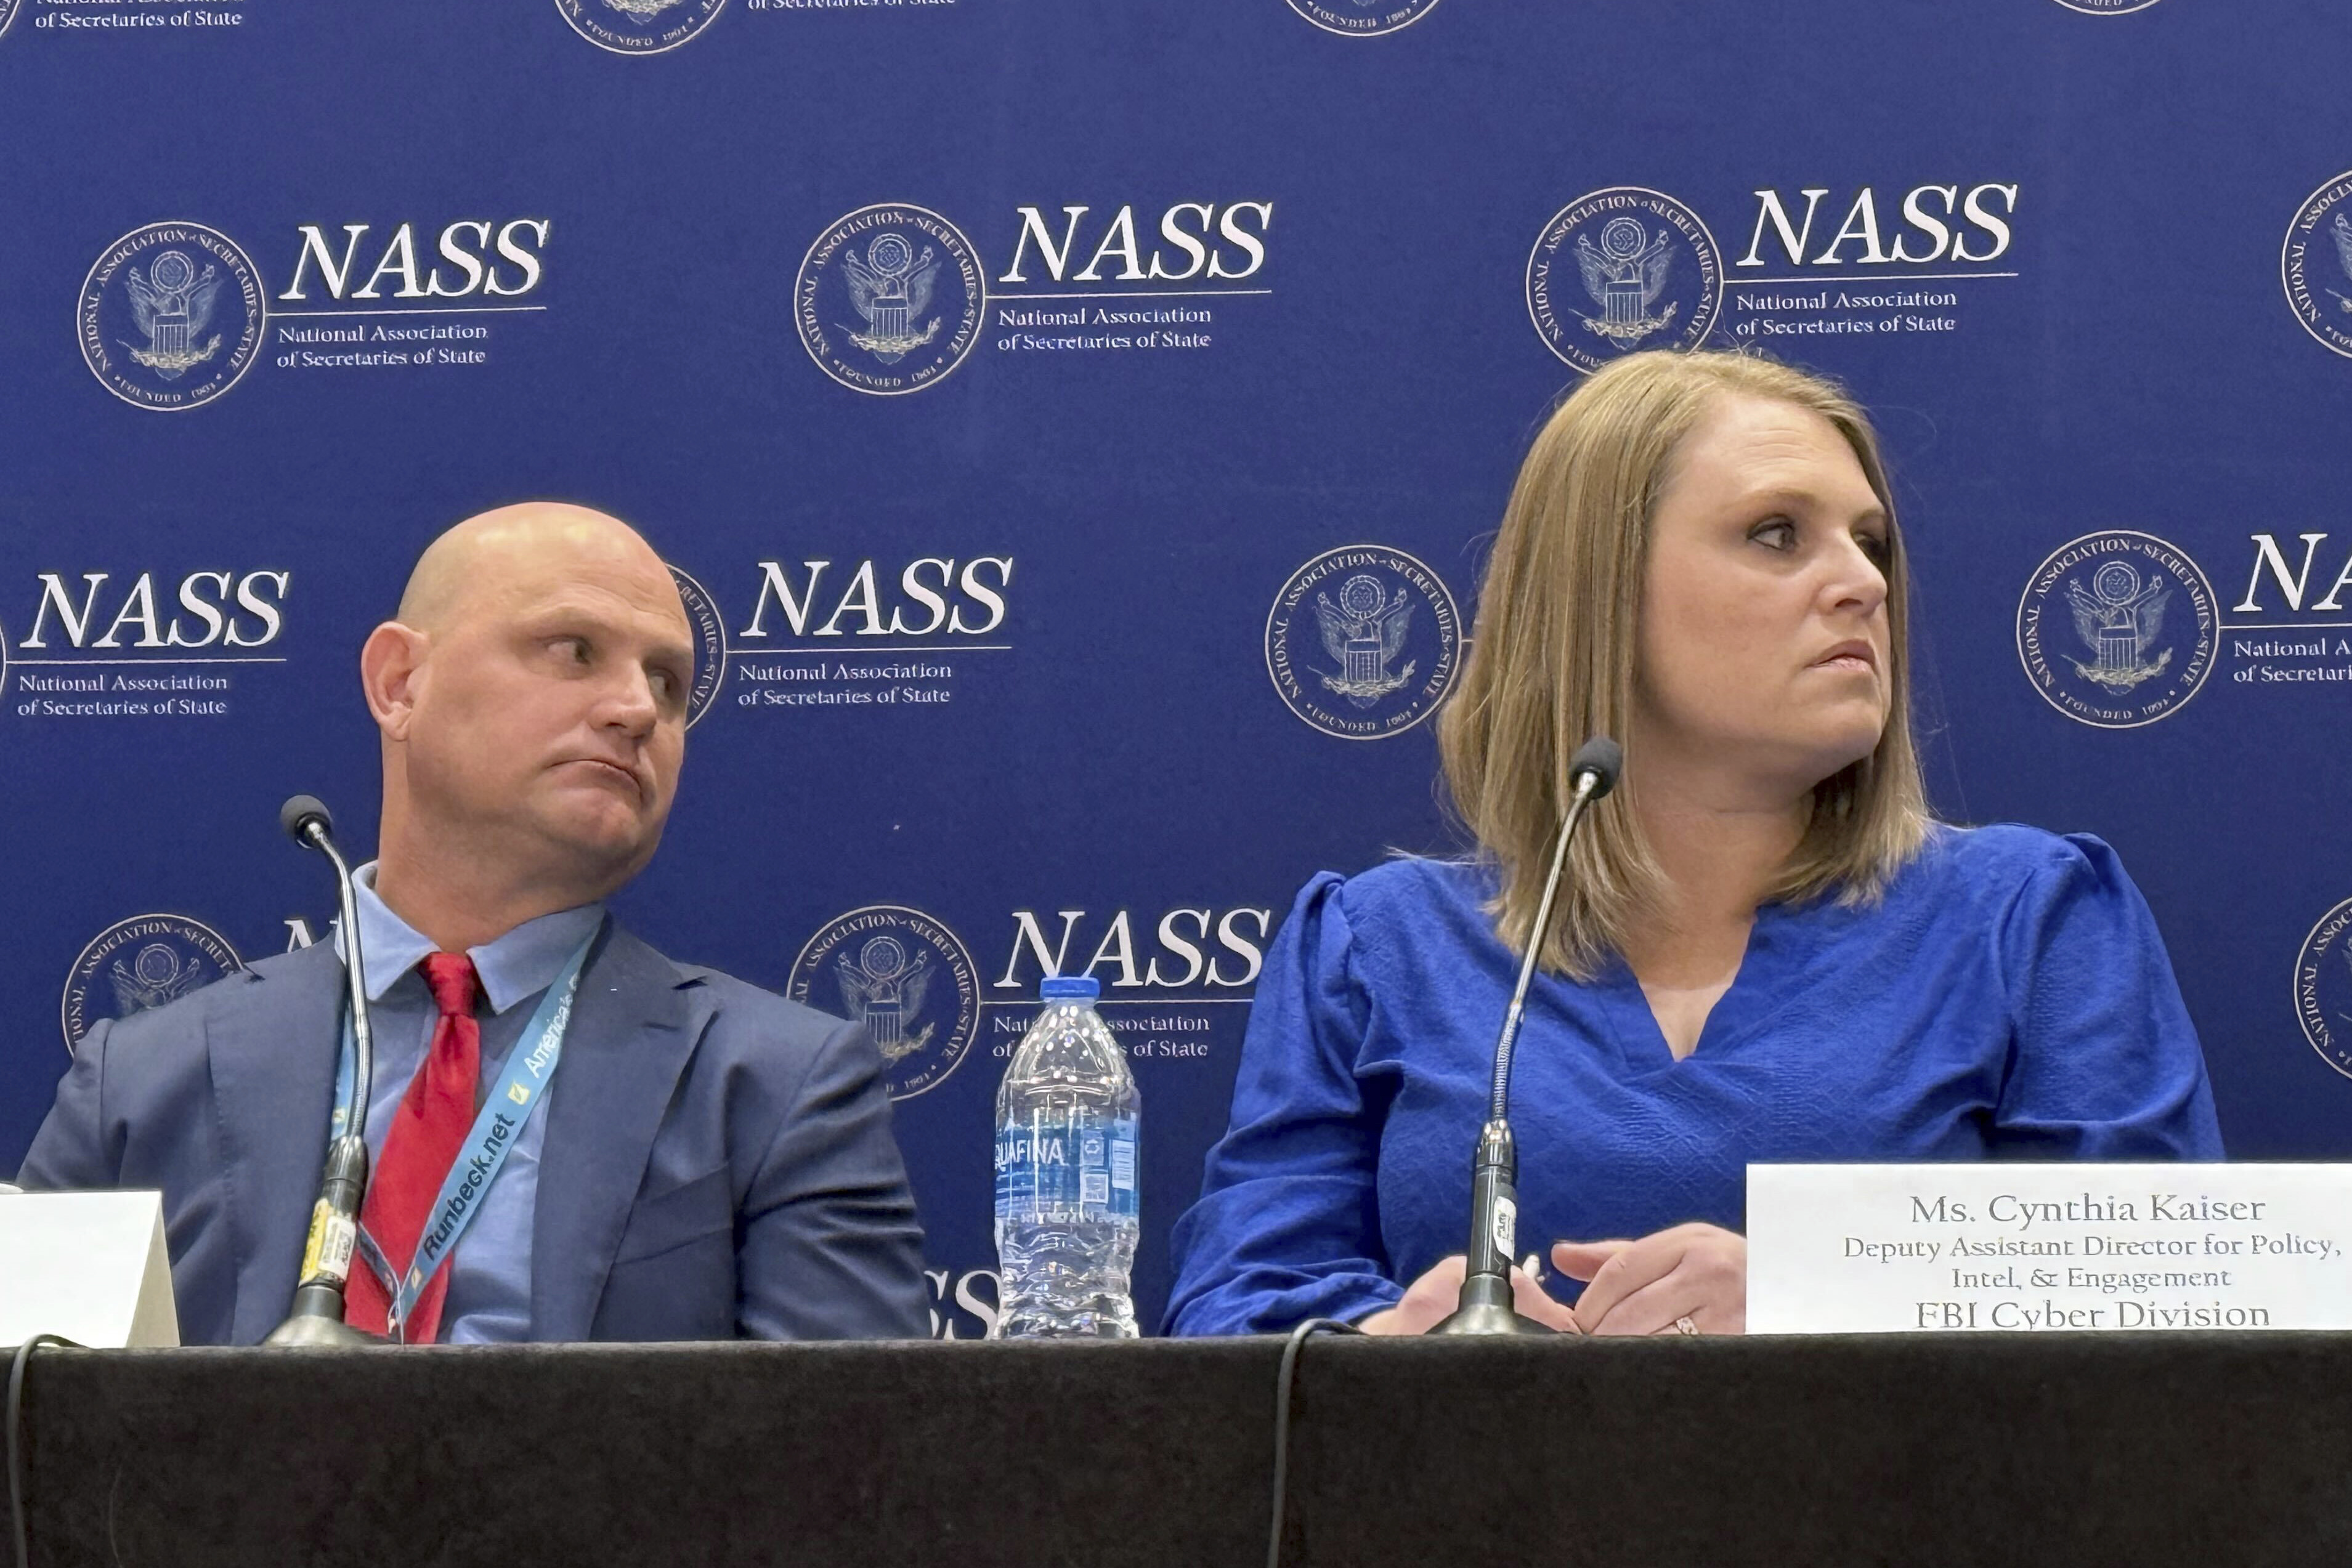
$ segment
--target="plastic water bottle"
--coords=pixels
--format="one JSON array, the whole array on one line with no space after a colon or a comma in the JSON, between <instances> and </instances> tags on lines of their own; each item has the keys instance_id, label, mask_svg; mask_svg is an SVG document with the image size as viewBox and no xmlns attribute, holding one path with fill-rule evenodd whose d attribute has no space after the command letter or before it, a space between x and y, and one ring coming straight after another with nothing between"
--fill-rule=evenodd
<instances>
[{"instance_id":1,"label":"plastic water bottle","mask_svg":"<svg viewBox=\"0 0 2352 1568\"><path fill-rule=\"evenodd\" d=\"M1139 1230L1138 1139L1139 1100L1124 1051L1093 1008L1099 985L1090 977L1045 978L1041 1011L1016 1048L997 1097L995 1155L995 1238L1000 1270L1001 1333L1004 1337L1130 1338L1139 1333L1129 1282Z\"/></svg>"}]
</instances>

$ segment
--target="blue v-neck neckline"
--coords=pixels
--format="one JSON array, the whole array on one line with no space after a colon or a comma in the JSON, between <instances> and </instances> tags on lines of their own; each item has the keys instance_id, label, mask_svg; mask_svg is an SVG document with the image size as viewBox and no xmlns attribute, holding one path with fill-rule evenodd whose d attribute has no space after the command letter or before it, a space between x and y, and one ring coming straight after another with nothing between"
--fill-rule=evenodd
<instances>
[{"instance_id":1,"label":"blue v-neck neckline","mask_svg":"<svg viewBox=\"0 0 2352 1568\"><path fill-rule=\"evenodd\" d=\"M1785 915L1780 904L1767 904L1757 910L1740 963L1728 988L1711 1009L1690 1054L1675 1059L1636 976L1622 956L1612 956L1599 986L1627 1075L1644 1077L1708 1066L1735 1053L1750 1034L1757 1019L1786 999L1773 976L1780 956L1779 926Z\"/></svg>"}]
</instances>

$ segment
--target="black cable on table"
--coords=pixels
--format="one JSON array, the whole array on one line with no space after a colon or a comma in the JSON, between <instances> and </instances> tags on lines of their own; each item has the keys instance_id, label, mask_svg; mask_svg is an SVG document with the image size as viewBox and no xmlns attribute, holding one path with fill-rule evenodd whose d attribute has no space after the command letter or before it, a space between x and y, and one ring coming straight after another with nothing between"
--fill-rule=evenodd
<instances>
[{"instance_id":1,"label":"black cable on table","mask_svg":"<svg viewBox=\"0 0 2352 1568\"><path fill-rule=\"evenodd\" d=\"M16 1348L6 1382L5 1403L5 1446L12 1533L16 1568L31 1568L23 1491L23 1458L21 1427L22 1387L26 1370L35 1348L47 1344L72 1347L75 1343L55 1334L36 1334Z\"/></svg>"},{"instance_id":2,"label":"black cable on table","mask_svg":"<svg viewBox=\"0 0 2352 1568\"><path fill-rule=\"evenodd\" d=\"M1280 1568L1285 1519L1291 1400L1297 1359L1306 1341L1317 1333L1356 1334L1362 1332L1347 1323L1324 1317L1304 1321L1288 1336L1280 1361L1276 1407L1271 1517L1267 1568Z\"/></svg>"}]
</instances>

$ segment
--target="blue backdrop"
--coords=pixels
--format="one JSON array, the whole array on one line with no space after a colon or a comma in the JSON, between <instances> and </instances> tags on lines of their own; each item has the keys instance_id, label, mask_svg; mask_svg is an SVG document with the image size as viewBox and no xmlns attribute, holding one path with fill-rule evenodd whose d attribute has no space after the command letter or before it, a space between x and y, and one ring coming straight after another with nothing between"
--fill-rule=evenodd
<instances>
[{"instance_id":1,"label":"blue backdrop","mask_svg":"<svg viewBox=\"0 0 2352 1568\"><path fill-rule=\"evenodd\" d=\"M1042 972L1091 967L1135 1059L1145 1102L1143 1311L1165 1296L1165 1238L1223 1117L1264 938L1307 873L1447 843L1428 716L1457 669L1483 553L1526 441L1553 399L1591 366L1639 347L1752 344L1845 379L1882 420L1916 565L1922 706L1935 799L1948 816L2097 831L2118 846L2164 925L2239 1157L2352 1155L2352 875L2333 833L2352 658L2352 527L2339 524L2352 378L2352 16L2336 0L1496 4L1496 0L503 0L314 7L285 0L0 0L0 760L11 893L0 909L0 1170L29 1144L78 1030L325 931L324 869L275 834L278 800L315 789L363 849L375 811L374 740L355 688L355 653L426 538L462 515L530 496L580 499L636 522L682 574L711 657L669 839L622 910L657 946L872 1020L887 1047L946 1334L987 1327L989 1106Z\"/></svg>"}]
</instances>

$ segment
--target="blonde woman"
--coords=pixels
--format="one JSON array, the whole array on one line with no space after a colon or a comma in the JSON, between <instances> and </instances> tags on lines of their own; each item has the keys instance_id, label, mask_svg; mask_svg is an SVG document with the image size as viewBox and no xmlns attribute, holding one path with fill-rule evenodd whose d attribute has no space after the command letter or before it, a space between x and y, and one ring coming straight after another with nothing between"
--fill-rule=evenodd
<instances>
[{"instance_id":1,"label":"blonde woman","mask_svg":"<svg viewBox=\"0 0 2352 1568\"><path fill-rule=\"evenodd\" d=\"M1325 1315L1383 1333L1419 1333L1451 1311L1461 1275L1472 1142L1485 1113L1494 1034L1530 929L1574 747L1593 733L1623 742L1623 781L1578 839L1518 1046L1514 1089L1522 1238L1547 1238L1571 1306L1520 1276L1519 1310L1566 1332L1740 1333L1745 1314L1744 1170L1750 1161L2221 1158L2221 1147L2202 1058L2151 915L2105 844L2011 825L1964 831L1936 822L1926 803L1909 724L1904 550L1874 435L1863 411L1829 382L1752 356L1633 354L1589 380L1549 419L1522 467L1487 570L1469 661L1440 726L1447 782L1479 848L1466 860L1398 859L1353 878L1313 878L1273 945L1251 1017L1228 1132L1209 1155L1202 1197L1177 1226L1171 1333L1273 1333Z\"/></svg>"}]
</instances>

